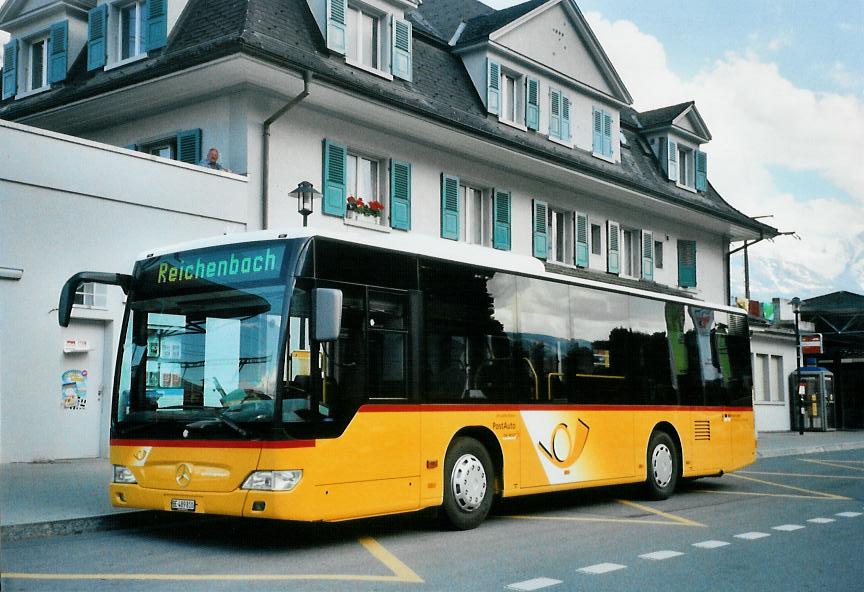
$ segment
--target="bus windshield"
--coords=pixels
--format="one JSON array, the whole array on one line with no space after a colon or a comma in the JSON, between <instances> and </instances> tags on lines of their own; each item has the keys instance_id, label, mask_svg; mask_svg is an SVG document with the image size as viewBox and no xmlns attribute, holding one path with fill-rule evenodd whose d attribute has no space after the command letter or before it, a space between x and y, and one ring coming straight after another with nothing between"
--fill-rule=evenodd
<instances>
[{"instance_id":1,"label":"bus windshield","mask_svg":"<svg viewBox=\"0 0 864 592\"><path fill-rule=\"evenodd\" d=\"M285 281L286 248L286 244L246 245L175 254L139 263L129 301L114 419L115 434L165 438L252 438L271 428L279 373L279 348L285 299L291 284Z\"/></svg>"}]
</instances>

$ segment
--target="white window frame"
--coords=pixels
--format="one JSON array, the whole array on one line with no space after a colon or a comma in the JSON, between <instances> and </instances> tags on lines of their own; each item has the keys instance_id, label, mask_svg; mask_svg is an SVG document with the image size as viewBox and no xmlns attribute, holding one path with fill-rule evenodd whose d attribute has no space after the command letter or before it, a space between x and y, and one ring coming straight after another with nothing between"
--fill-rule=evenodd
<instances>
[{"instance_id":1,"label":"white window frame","mask_svg":"<svg viewBox=\"0 0 864 592\"><path fill-rule=\"evenodd\" d=\"M695 179L694 160L693 156L695 152L690 148L679 143L677 145L678 155L677 153L678 163L678 178L675 183L680 187L692 190L695 190ZM682 176L684 180L682 183Z\"/></svg>"},{"instance_id":2,"label":"white window frame","mask_svg":"<svg viewBox=\"0 0 864 592\"><path fill-rule=\"evenodd\" d=\"M348 14L346 14L346 51L345 55L347 64L390 80L394 79L390 71L390 44L392 32L392 17L386 13L362 2L350 1L348 5ZM361 16L366 16L377 20L377 66L369 66L363 62L363 48L360 33L356 25L352 26L353 19L351 15L356 12ZM353 48L358 48L360 53L353 53Z\"/></svg>"},{"instance_id":3,"label":"white window frame","mask_svg":"<svg viewBox=\"0 0 864 592\"><path fill-rule=\"evenodd\" d=\"M146 52L146 48L142 46L143 18L144 20L143 4L143 0L133 0L133 1L115 5L117 12L116 45L116 54L119 62L125 62L134 60ZM123 43L124 39L123 30L123 25L124 11L133 6L135 7L136 19L136 46L133 51L129 56L123 57Z\"/></svg>"},{"instance_id":4,"label":"white window frame","mask_svg":"<svg viewBox=\"0 0 864 592\"><path fill-rule=\"evenodd\" d=\"M379 219L380 225L385 223L381 221L387 219L389 202L385 198L387 189L386 184L388 167L387 159L381 158L349 147L347 151L346 162L346 199L350 196L358 197L363 199L364 203L368 204L372 201L378 201L382 203L384 208ZM357 166L354 167L354 187L349 186L349 172L351 168L351 158L360 159L376 164L374 196L357 195L358 179L357 172Z\"/></svg>"},{"instance_id":5,"label":"white window frame","mask_svg":"<svg viewBox=\"0 0 864 592\"><path fill-rule=\"evenodd\" d=\"M50 84L48 80L49 54L48 50L50 34L47 31L33 37L27 41L26 57L27 63L25 70L25 83L23 87L25 90L25 94L36 93L50 88ZM34 52L35 46L38 42L43 42L42 49L42 85L35 87L32 85L33 79Z\"/></svg>"},{"instance_id":6,"label":"white window frame","mask_svg":"<svg viewBox=\"0 0 864 592\"><path fill-rule=\"evenodd\" d=\"M524 131L528 131L525 123L525 75L516 71L502 66L499 80L500 98L499 121ZM512 102L508 99L507 92L507 88L512 80L513 98Z\"/></svg>"},{"instance_id":7,"label":"white window frame","mask_svg":"<svg viewBox=\"0 0 864 592\"><path fill-rule=\"evenodd\" d=\"M460 183L459 190L459 203L462 214L462 224L460 224L460 242L482 246L491 246L490 234L491 210L491 201L488 191L481 188L475 184L470 183ZM470 207L468 195L469 190L479 201L480 207L479 220L474 213L474 209ZM480 239L477 243L471 235L479 225Z\"/></svg>"},{"instance_id":8,"label":"white window frame","mask_svg":"<svg viewBox=\"0 0 864 592\"><path fill-rule=\"evenodd\" d=\"M622 226L619 256L620 258L620 275L629 278L641 278L641 232L637 229Z\"/></svg>"},{"instance_id":9,"label":"white window frame","mask_svg":"<svg viewBox=\"0 0 864 592\"><path fill-rule=\"evenodd\" d=\"M107 285L99 283L88 282L80 285L76 291L73 303L73 308L96 309L107 309ZM81 296L82 303L74 302Z\"/></svg>"},{"instance_id":10,"label":"white window frame","mask_svg":"<svg viewBox=\"0 0 864 592\"><path fill-rule=\"evenodd\" d=\"M602 239L603 225L590 223L589 226L589 236L591 243L589 253L589 258L591 255L598 256L602 256L603 252ZM597 237L594 236L594 229L597 228Z\"/></svg>"},{"instance_id":11,"label":"white window frame","mask_svg":"<svg viewBox=\"0 0 864 592\"><path fill-rule=\"evenodd\" d=\"M569 264L573 263L572 249L573 225L573 212L559 208L551 206L547 206L547 226L548 248L547 261L556 263ZM562 245L561 257L558 258L557 245L560 238ZM560 220L563 228L558 229L555 222Z\"/></svg>"}]
</instances>

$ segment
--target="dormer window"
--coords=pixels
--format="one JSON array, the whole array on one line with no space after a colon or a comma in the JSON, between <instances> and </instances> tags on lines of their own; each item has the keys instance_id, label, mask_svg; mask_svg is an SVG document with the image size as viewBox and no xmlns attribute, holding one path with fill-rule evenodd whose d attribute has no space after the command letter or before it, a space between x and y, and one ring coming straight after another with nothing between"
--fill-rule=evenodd
<instances>
[{"instance_id":1,"label":"dormer window","mask_svg":"<svg viewBox=\"0 0 864 592\"><path fill-rule=\"evenodd\" d=\"M143 2L134 2L119 8L119 43L118 54L121 60L128 59L140 55L144 52L142 33L143 27Z\"/></svg>"},{"instance_id":2,"label":"dormer window","mask_svg":"<svg viewBox=\"0 0 864 592\"><path fill-rule=\"evenodd\" d=\"M501 117L506 121L513 123L521 123L519 116L520 112L519 105L520 100L519 91L520 86L517 76L511 73L502 73L501 81L502 91L502 100Z\"/></svg>"},{"instance_id":3,"label":"dormer window","mask_svg":"<svg viewBox=\"0 0 864 592\"><path fill-rule=\"evenodd\" d=\"M42 88L48 85L48 37L44 36L31 41L29 49L29 56L28 73L27 80L28 82L27 91L34 91Z\"/></svg>"},{"instance_id":4,"label":"dormer window","mask_svg":"<svg viewBox=\"0 0 864 592\"><path fill-rule=\"evenodd\" d=\"M380 70L382 49L381 44L381 20L380 15L374 13L365 7L354 6L349 4L348 11L348 32L347 55L348 60L374 70Z\"/></svg>"},{"instance_id":5,"label":"dormer window","mask_svg":"<svg viewBox=\"0 0 864 592\"><path fill-rule=\"evenodd\" d=\"M683 149L679 147L678 152L679 173L679 177L678 181L680 185L691 186L689 174L690 172L689 159L689 151Z\"/></svg>"}]
</instances>

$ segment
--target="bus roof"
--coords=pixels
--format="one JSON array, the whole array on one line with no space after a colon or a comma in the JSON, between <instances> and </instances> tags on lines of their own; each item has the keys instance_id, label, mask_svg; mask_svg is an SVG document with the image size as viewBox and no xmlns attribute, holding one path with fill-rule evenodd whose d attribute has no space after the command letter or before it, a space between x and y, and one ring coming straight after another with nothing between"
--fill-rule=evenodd
<instances>
[{"instance_id":1,"label":"bus roof","mask_svg":"<svg viewBox=\"0 0 864 592\"><path fill-rule=\"evenodd\" d=\"M139 260L178 252L211 247L266 241L318 237L443 260L472 265L578 285L684 304L696 304L735 314L747 314L742 309L711 303L696 299L660 293L655 291L611 284L597 280L578 278L547 271L542 261L533 257L455 241L448 241L433 237L399 232L385 233L371 232L366 235L352 235L311 227L267 230L227 234L175 244L144 252L139 256Z\"/></svg>"}]
</instances>

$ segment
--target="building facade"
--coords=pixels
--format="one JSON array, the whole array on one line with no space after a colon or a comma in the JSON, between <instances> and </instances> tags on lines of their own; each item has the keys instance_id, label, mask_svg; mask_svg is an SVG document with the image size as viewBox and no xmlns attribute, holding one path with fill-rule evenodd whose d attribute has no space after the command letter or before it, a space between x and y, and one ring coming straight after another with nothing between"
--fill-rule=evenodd
<instances>
[{"instance_id":1,"label":"building facade","mask_svg":"<svg viewBox=\"0 0 864 592\"><path fill-rule=\"evenodd\" d=\"M211 146L220 149L222 164L243 179L243 194L227 204L230 219L249 229L299 225L300 217L291 191L302 181L311 181L323 194L308 222L343 233L415 234L539 258L557 271L596 280L726 304L729 300L729 242L773 236L777 231L731 208L709 182L707 145L712 137L695 104L686 102L641 113L573 0L534 0L498 12L474 0L246 0L152 0L141 2L9 0L0 12L0 27L13 37L5 47L0 118L114 147L112 153L197 165ZM170 210L209 200L204 186L180 190L154 175L144 192ZM75 166L116 181L116 199L141 190L123 182L123 170L95 170L92 162L80 161ZM13 427L19 402L3 394L3 440ZM140 228L140 251L168 236ZM78 268L92 268L100 259L85 249L78 253ZM0 202L8 209L23 207L21 196ZM174 240L189 238L189 229L174 227ZM54 298L65 277L56 276L49 290ZM3 314L17 314L8 303Z\"/></svg>"}]
</instances>

